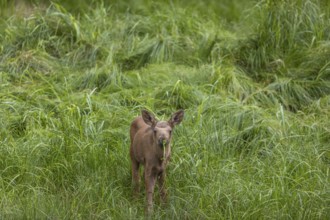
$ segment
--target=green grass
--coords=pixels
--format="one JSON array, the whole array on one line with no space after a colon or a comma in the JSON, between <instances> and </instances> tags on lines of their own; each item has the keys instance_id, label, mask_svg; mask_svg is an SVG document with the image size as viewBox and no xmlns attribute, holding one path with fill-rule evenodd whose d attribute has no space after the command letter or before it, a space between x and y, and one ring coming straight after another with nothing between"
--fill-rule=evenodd
<instances>
[{"instance_id":1,"label":"green grass","mask_svg":"<svg viewBox=\"0 0 330 220\"><path fill-rule=\"evenodd\" d=\"M132 192L129 153L129 125L144 107L151 110L164 120L177 109L185 109L185 121L174 131L173 151L168 173L169 203L161 206L156 188L154 218L159 219L328 219L330 215L330 185L329 180L330 144L330 5L326 0L262 1L222 1L210 0L203 4L199 1L98 1L73 3L58 0L51 3L44 1L1 1L0 41L0 219L143 219L145 206L144 192L138 199L133 199Z\"/></svg>"}]
</instances>

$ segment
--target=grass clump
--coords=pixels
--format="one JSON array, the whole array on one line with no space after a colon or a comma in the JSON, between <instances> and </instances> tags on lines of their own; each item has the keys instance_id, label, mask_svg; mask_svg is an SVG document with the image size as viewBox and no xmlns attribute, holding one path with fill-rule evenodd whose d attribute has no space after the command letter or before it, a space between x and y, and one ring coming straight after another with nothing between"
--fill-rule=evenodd
<instances>
[{"instance_id":1,"label":"grass clump","mask_svg":"<svg viewBox=\"0 0 330 220\"><path fill-rule=\"evenodd\" d=\"M330 8L327 1L307 0L283 1L207 1L207 5L198 1L114 1L90 2L80 0L78 4L59 0L52 3L45 1L24 1L32 10L18 6L23 2L12 3L8 1L1 2L0 41L0 171L0 218L7 219L144 219L145 194L134 200L132 196L129 151L129 127L131 122L144 108L153 110L164 121L177 109L185 109L185 120L174 131L172 156L168 171L169 202L166 206L161 205L159 199L155 199L154 219L283 219L325 219L330 215L329 202L329 114L329 17Z\"/></svg>"}]
</instances>

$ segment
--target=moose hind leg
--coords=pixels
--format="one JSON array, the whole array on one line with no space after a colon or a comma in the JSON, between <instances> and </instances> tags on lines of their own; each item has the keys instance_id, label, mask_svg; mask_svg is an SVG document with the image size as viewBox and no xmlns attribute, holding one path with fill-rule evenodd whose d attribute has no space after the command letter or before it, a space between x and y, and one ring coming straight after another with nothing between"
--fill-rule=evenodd
<instances>
[{"instance_id":1,"label":"moose hind leg","mask_svg":"<svg viewBox=\"0 0 330 220\"><path fill-rule=\"evenodd\" d=\"M140 191L140 181L139 168L140 164L137 162L133 160L132 161L132 177L133 191L134 197L137 197Z\"/></svg>"}]
</instances>

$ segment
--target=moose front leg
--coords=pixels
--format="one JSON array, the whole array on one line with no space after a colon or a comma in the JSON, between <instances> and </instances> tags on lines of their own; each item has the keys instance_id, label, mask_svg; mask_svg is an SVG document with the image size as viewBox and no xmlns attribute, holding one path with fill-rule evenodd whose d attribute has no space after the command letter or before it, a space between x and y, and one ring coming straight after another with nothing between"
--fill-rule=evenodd
<instances>
[{"instance_id":1,"label":"moose front leg","mask_svg":"<svg viewBox=\"0 0 330 220\"><path fill-rule=\"evenodd\" d=\"M165 181L166 175L165 171L164 171L160 173L158 177L158 179L159 177L158 182L160 193L161 200L164 204L166 202L167 196L167 191L165 185Z\"/></svg>"},{"instance_id":2,"label":"moose front leg","mask_svg":"<svg viewBox=\"0 0 330 220\"><path fill-rule=\"evenodd\" d=\"M156 175L151 171L153 170L146 169L145 172L145 180L147 204L147 212L150 213L152 212L153 206L153 194L156 181Z\"/></svg>"}]
</instances>

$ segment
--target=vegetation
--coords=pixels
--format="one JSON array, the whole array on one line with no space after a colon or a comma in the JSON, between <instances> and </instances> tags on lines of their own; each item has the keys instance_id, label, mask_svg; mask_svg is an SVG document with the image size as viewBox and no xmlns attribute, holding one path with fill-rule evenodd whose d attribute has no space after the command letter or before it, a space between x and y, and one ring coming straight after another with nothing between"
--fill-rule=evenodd
<instances>
[{"instance_id":1,"label":"vegetation","mask_svg":"<svg viewBox=\"0 0 330 220\"><path fill-rule=\"evenodd\" d=\"M186 109L184 122L174 132L173 153L168 171L169 202L163 207L157 198L153 218L162 219L328 219L330 215L330 173L330 3L325 0L263 0L153 1L149 0L101 1L40 1L4 1L0 3L0 173L0 219L144 219L145 195L134 201L132 196L128 134L130 123L145 107L164 120L175 110Z\"/></svg>"}]
</instances>

